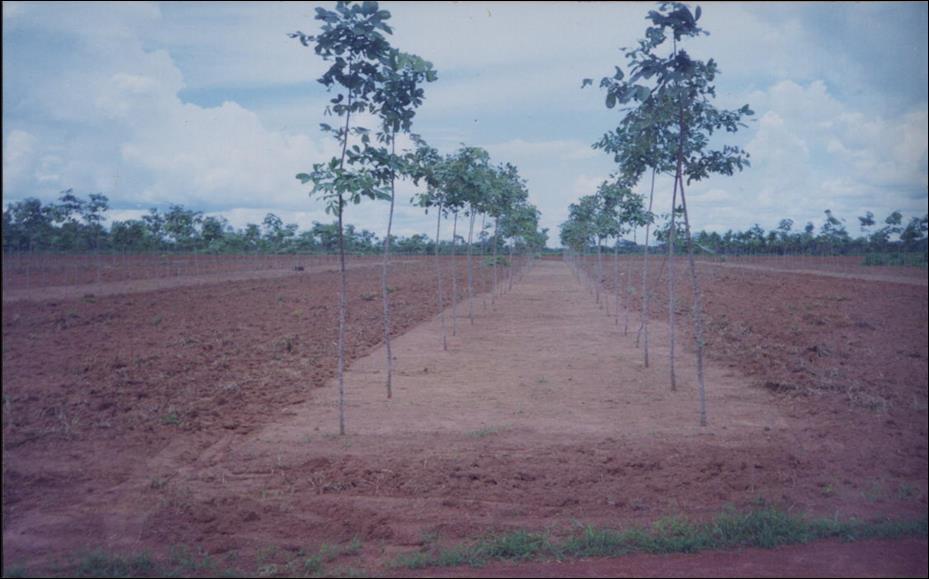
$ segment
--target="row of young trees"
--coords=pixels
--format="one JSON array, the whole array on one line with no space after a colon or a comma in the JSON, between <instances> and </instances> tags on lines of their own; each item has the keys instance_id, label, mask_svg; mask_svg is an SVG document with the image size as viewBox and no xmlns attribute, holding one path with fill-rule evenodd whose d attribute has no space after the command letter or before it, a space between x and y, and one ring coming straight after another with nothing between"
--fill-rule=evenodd
<instances>
[{"instance_id":1,"label":"row of young trees","mask_svg":"<svg viewBox=\"0 0 929 579\"><path fill-rule=\"evenodd\" d=\"M311 171L295 175L302 183L312 185L311 194L320 197L337 220L340 262L340 290L338 356L339 412L340 434L345 434L344 346L347 315L344 220L346 207L367 200L389 201L387 232L383 242L382 296L384 307L384 337L387 360L386 397L392 397L393 358L390 345L389 257L392 245L391 231L396 198L396 179L405 177L425 186L425 191L415 197L414 203L428 210L435 209L437 217L436 242L440 242L442 218L452 218L452 253L457 245L459 217L467 222L468 317L473 321L473 269L472 256L475 224L480 217L482 232L486 218L493 220L493 249L495 257L502 239L508 239L511 253L518 245L540 249L545 246L544 232L538 232L538 211L527 202L525 183L511 164L495 168L485 150L464 146L452 155L443 156L420 137L411 133L413 117L424 98L423 85L438 79L430 62L392 47L386 37L394 32L387 22L391 15L374 1L352 4L339 1L334 11L317 7L315 18L321 22L321 32L312 36L299 31L289 35L309 47L330 66L318 80L333 95L324 112L339 119L338 125L321 124L321 129L337 142L341 153L326 162L314 164ZM415 146L410 150L397 153L397 134L408 135ZM441 264L436 258L439 312L444 312ZM452 287L453 334L456 328L457 288ZM497 287L497 262L494 258L494 292ZM457 266L453 264L453 285L457 287ZM376 127L370 127L370 118L375 119Z\"/></svg>"},{"instance_id":2,"label":"row of young trees","mask_svg":"<svg viewBox=\"0 0 929 579\"><path fill-rule=\"evenodd\" d=\"M44 203L35 197L12 203L3 211L2 239L4 252L42 251L65 252L107 251L128 252L168 251L175 252L228 253L256 252L263 253L335 253L338 249L338 224L313 222L309 229L303 230L296 224L286 224L275 213L267 213L261 224L249 223L243 228L233 228L223 216L206 216L202 213L176 204L163 211L153 208L140 219L116 220L107 225L108 198L101 194L92 194L84 200L70 189L61 193L58 202ZM347 252L354 254L373 254L383 250L383 241L373 232L346 223L343 233ZM391 236L391 246L403 254L434 254L437 245L428 234L415 234L410 236ZM493 241L503 245L503 238L494 239L483 229L474 242L488 248ZM439 244L439 253L450 254L455 249L450 240Z\"/></svg>"},{"instance_id":3,"label":"row of young trees","mask_svg":"<svg viewBox=\"0 0 929 579\"><path fill-rule=\"evenodd\" d=\"M670 376L671 389L676 389L675 356L674 254L679 230L677 219L683 219L683 235L689 260L692 289L692 316L697 357L700 425L707 424L703 364L704 347L700 292L694 260L695 247L684 186L716 174L730 175L748 165L748 153L736 146L726 145L714 150L710 145L711 138L718 132L734 133L743 125L742 118L754 114L747 105L735 110L719 110L712 103L715 93L714 81L719 71L715 60L702 61L693 58L681 47L685 40L709 34L698 25L702 8L691 11L686 5L675 2L663 2L646 16L651 24L635 47L624 49L627 67L615 66L615 74L601 79L600 87L606 90L605 104L610 110L620 105L621 118L617 127L606 133L594 146L612 155L617 167L610 183L604 184L593 198L576 204L562 230L562 243L576 251L594 241L599 246L604 233L615 237L613 227L645 227L646 264L643 273L643 301L642 322L646 337L648 320L647 251L652 224L655 175L660 174L674 175L666 244L669 288ZM647 207L640 196L624 193L624 201L613 206L611 190L629 192L644 179L649 187ZM598 257L598 287L602 276L602 266ZM592 79L584 79L582 88L592 84ZM648 364L647 336L644 361Z\"/></svg>"}]
</instances>

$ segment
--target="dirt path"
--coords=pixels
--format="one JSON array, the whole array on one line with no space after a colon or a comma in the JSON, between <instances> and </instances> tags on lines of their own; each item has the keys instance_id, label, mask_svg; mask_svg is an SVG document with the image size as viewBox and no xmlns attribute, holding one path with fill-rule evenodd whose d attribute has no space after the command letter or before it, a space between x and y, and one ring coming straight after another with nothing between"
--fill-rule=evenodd
<instances>
[{"instance_id":1,"label":"dirt path","mask_svg":"<svg viewBox=\"0 0 929 579\"><path fill-rule=\"evenodd\" d=\"M729 268L745 269L772 272L805 275L813 275L827 277L889 283L897 283L910 285L925 286L929 285L929 280L925 271L909 276L897 276L873 274L847 273L805 269L792 269L746 264L699 261L698 264L702 265Z\"/></svg>"},{"instance_id":2,"label":"dirt path","mask_svg":"<svg viewBox=\"0 0 929 579\"><path fill-rule=\"evenodd\" d=\"M76 285L52 286L37 288L24 288L4 291L2 295L3 303L22 301L56 301L80 298L89 295L96 297L141 293L174 288L249 280L269 279L323 272L338 271L338 265L330 264L317 266L308 266L302 271L296 271L292 268L211 273L199 275L184 275L175 277L157 278ZM348 264L347 269L378 267L380 263L370 262L359 264ZM406 262L402 260L393 260L395 266Z\"/></svg>"},{"instance_id":3,"label":"dirt path","mask_svg":"<svg viewBox=\"0 0 929 579\"><path fill-rule=\"evenodd\" d=\"M566 441L579 436L638 438L668 436L716 437L733 431L775 429L781 425L776 412L772 414L766 394L749 390L736 375L711 368L708 375L710 428L698 427L697 399L690 356L682 356L680 373L685 376L677 394L667 389L666 338L662 324L653 324L654 346L652 368L646 370L631 335L625 337L575 280L568 268L560 262L542 262L473 326L459 319L457 337L450 338L449 353L441 350L441 327L436 319L395 340L398 378L394 400L386 400L382 383L383 352L379 350L353 364L346 378L348 432L355 438L432 433L459 434L522 432L528 445L535 439L546 445L551 438ZM265 436L293 436L303 432L334 433L338 423L336 388L328 388L304 408L294 409L299 419L273 427Z\"/></svg>"}]
</instances>

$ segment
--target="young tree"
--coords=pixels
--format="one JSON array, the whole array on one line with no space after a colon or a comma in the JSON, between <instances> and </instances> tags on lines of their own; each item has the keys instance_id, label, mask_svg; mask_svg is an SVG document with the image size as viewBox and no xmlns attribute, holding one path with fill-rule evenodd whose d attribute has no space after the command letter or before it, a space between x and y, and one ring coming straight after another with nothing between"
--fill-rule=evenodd
<instances>
[{"instance_id":1,"label":"young tree","mask_svg":"<svg viewBox=\"0 0 929 579\"><path fill-rule=\"evenodd\" d=\"M443 279L440 256L440 243L441 221L446 211L446 197L444 189L445 161L439 154L437 150L418 137L413 137L417 148L407 156L407 165L408 171L413 180L417 185L422 180L426 186L426 191L419 194L413 200L414 204L425 208L426 212L432 207L436 207L436 232L434 257L437 280L437 304L442 330L442 340L443 350L447 352L447 329L444 311L444 302Z\"/></svg>"},{"instance_id":2,"label":"young tree","mask_svg":"<svg viewBox=\"0 0 929 579\"><path fill-rule=\"evenodd\" d=\"M383 80L380 87L372 97L380 120L378 139L390 147L389 153L385 147L375 153L380 181L388 183L390 191L390 205L387 228L383 244L382 281L382 297L384 313L384 336L387 361L387 374L386 385L388 398L392 397L393 360L390 338L390 310L388 284L388 270L392 225L396 193L395 184L398 172L405 172L403 159L396 154L396 136L398 132L409 133L416 108L422 105L424 94L421 84L435 81L437 76L430 63L415 55L405 53L391 49L387 62L382 69Z\"/></svg>"},{"instance_id":3,"label":"young tree","mask_svg":"<svg viewBox=\"0 0 929 579\"><path fill-rule=\"evenodd\" d=\"M491 193L490 189L491 181L489 162L489 155L483 148L463 146L449 161L446 188L462 204L469 219L467 246L467 271L468 315L470 323L474 323L473 304L473 263L472 256L473 234L477 214L484 211Z\"/></svg>"},{"instance_id":4,"label":"young tree","mask_svg":"<svg viewBox=\"0 0 929 579\"><path fill-rule=\"evenodd\" d=\"M384 35L393 31L385 22L391 17L388 11L379 9L377 2L371 1L352 5L340 0L333 11L316 7L316 19L322 21L322 31L316 35L308 35L299 31L290 35L307 48L315 41L314 50L324 61L333 63L318 81L331 91L337 91L326 110L345 120L339 129L321 123L322 130L333 136L341 147L341 154L328 162L314 164L312 173L301 173L296 176L304 184L313 183L313 193L319 194L326 203L326 211L337 216L339 231L340 293L338 351L339 417L340 434L345 435L344 396L345 330L347 315L347 284L343 219L345 206L349 202L358 205L364 198L389 200L390 196L379 184L372 170L369 152L370 137L366 128L352 125L352 116L374 111L373 96L383 81L383 66L388 62L391 47ZM362 142L349 148L349 140L353 134Z\"/></svg>"},{"instance_id":5,"label":"young tree","mask_svg":"<svg viewBox=\"0 0 929 579\"><path fill-rule=\"evenodd\" d=\"M656 173L672 173L675 167L673 157L667 153L675 141L671 120L674 113L674 101L666 95L654 94L638 103L636 107L626 112L617 128L605 134L593 147L611 154L618 168L618 178L631 186L639 182L646 173L651 173L647 210L642 215L646 229L643 249L642 294L639 335L644 338L643 351L645 367L649 367L649 318L650 292L648 287L649 251L652 224L654 220L653 209ZM614 76L601 79L600 87L610 89L623 80L625 74L618 68ZM617 97L608 93L606 104L608 108L616 107ZM582 87L592 83L591 79L584 79ZM636 90L643 96L645 90Z\"/></svg>"},{"instance_id":6,"label":"young tree","mask_svg":"<svg viewBox=\"0 0 929 579\"><path fill-rule=\"evenodd\" d=\"M650 11L647 18L652 22L637 47L627 51L629 78L618 66L614 76L602 79L601 86L607 89L606 106L612 109L616 104L645 103L654 98L658 104L653 108L669 113L658 122L677 138L662 142L665 159L674 158L675 168L669 243L669 300L673 300L673 259L677 197L679 192L683 211L693 292L693 316L697 358L701 425L706 425L705 392L703 369L703 330L699 288L693 254L693 243L685 193L685 182L699 181L714 173L730 175L748 165L748 154L738 147L727 145L718 150L709 150L710 137L717 131L735 132L742 126L741 117L753 114L747 105L733 111L719 110L710 101L716 96L714 83L718 68L715 60L702 61L694 59L678 45L682 40L708 34L697 23L702 15L699 6L693 13L686 5L676 2L662 2L657 10ZM671 335L671 384L675 386L674 359L674 304L669 302L669 320ZM670 39L670 51L666 50Z\"/></svg>"}]
</instances>

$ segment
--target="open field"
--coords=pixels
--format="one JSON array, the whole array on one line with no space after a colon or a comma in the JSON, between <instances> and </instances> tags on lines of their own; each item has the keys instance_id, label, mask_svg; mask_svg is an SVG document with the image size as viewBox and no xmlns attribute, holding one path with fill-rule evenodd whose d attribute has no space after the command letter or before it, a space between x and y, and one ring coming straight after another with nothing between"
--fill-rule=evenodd
<instances>
[{"instance_id":1,"label":"open field","mask_svg":"<svg viewBox=\"0 0 929 579\"><path fill-rule=\"evenodd\" d=\"M155 280L177 280L200 277L236 275L240 278L257 272L292 272L300 266L306 271L338 267L338 255L323 254L199 254L190 252L182 253L75 253L31 253L23 252L4 256L3 291L39 289L50 287L85 286ZM371 265L379 263L379 255L353 255L348 258L351 265Z\"/></svg>"},{"instance_id":2,"label":"open field","mask_svg":"<svg viewBox=\"0 0 929 579\"><path fill-rule=\"evenodd\" d=\"M217 574L223 569L286 575L302 554L329 550L325 565L383 571L396 558L473 540L487 533L526 529L564 535L580 523L612 528L677 516L706 521L729 506L749 509L762 503L817 517L914 519L925 516L927 495L927 289L922 286L701 266L710 330L708 384L710 426L698 427L691 355L679 357L680 389L668 390L664 297L653 300L652 367L643 367L633 328L624 336L624 316L607 315L561 261L539 260L504 296L476 298L473 326L458 312L457 334L442 352L431 260L404 260L392 272L396 368L393 400L384 396L378 268L350 269L350 370L346 377L348 436L338 437L334 355L337 273L331 271L62 300L3 302L4 482L4 567L62 573L80 552L147 553L166 560L182 551L212 566L187 569L186 574ZM483 268L477 286L487 290L489 268Z\"/></svg>"}]
</instances>

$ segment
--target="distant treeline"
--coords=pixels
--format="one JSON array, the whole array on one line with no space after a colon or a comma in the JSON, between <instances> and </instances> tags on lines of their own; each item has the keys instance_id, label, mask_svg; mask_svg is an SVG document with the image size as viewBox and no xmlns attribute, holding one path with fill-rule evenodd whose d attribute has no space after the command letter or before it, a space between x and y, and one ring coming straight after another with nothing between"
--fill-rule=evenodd
<instances>
[{"instance_id":1,"label":"distant treeline","mask_svg":"<svg viewBox=\"0 0 929 579\"><path fill-rule=\"evenodd\" d=\"M121 251L133 252L156 251L182 251L215 253L258 252L266 253L333 252L338 251L338 225L314 222L310 229L301 231L297 224L286 224L276 214L268 213L260 224L249 223L243 228L234 228L222 216L208 216L180 205L170 205L165 212L152 208L141 219L115 220L107 228L104 223L110 200L103 194L90 194L86 200L76 196L71 189L61 193L57 203L43 204L39 199L31 198L10 204L3 212L2 238L4 251ZM344 231L346 251L352 253L375 253L381 250L382 242L373 232L347 224ZM418 234L408 237L391 236L393 251L411 254L434 253L435 243L426 235ZM451 252L451 240L440 243L440 252ZM492 240L485 232L478 242L492 247ZM459 238L459 248L464 242Z\"/></svg>"},{"instance_id":2,"label":"distant treeline","mask_svg":"<svg viewBox=\"0 0 929 579\"><path fill-rule=\"evenodd\" d=\"M845 220L836 217L831 210L826 210L824 222L818 227L812 222L807 222L802 229L796 228L794 220L787 218L781 220L776 228L767 231L757 224L743 231L731 229L723 233L701 231L693 234L698 251L722 254L829 255L860 255L872 253L907 252L927 252L927 216L910 218L907 222L900 211L894 211L881 222L870 211L858 218L858 236L849 233ZM662 222L657 227L656 238L659 248L667 243L670 229L668 216L664 214ZM683 251L685 246L686 233L680 217L676 224L675 247ZM620 243L623 251L635 251L642 247L625 240ZM596 244L590 250L595 251Z\"/></svg>"},{"instance_id":3,"label":"distant treeline","mask_svg":"<svg viewBox=\"0 0 929 579\"><path fill-rule=\"evenodd\" d=\"M870 211L858 218L858 235L851 235L844 220L837 217L830 210L826 210L824 221L818 229L813 222L807 222L802 229L795 229L793 219L782 219L776 228L766 231L756 224L744 231L729 230L723 233L700 231L695 236L695 241L702 249L724 254L767 254L856 255L894 251L925 252L927 245L927 216L911 218L905 225L901 211L894 211L880 223ZM666 239L667 226L661 238ZM684 239L683 234L676 239Z\"/></svg>"}]
</instances>

